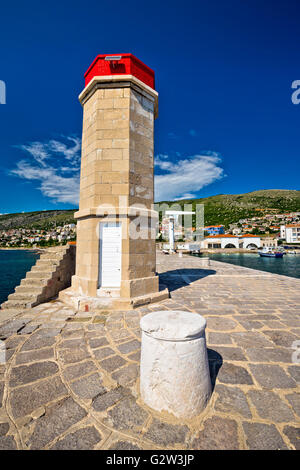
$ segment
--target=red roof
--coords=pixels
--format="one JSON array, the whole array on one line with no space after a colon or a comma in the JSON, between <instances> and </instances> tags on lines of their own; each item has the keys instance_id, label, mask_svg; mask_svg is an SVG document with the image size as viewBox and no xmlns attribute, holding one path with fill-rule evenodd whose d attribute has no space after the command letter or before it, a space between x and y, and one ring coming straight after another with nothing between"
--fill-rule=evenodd
<instances>
[{"instance_id":1,"label":"red roof","mask_svg":"<svg viewBox=\"0 0 300 470\"><path fill-rule=\"evenodd\" d=\"M246 237L256 238L260 238L260 236L256 235L248 234L244 234L246 235L242 235L241 238Z\"/></svg>"},{"instance_id":2,"label":"red roof","mask_svg":"<svg viewBox=\"0 0 300 470\"><path fill-rule=\"evenodd\" d=\"M256 235L247 234L240 236L233 235L229 234L220 234L216 235L211 235L204 238L242 238L246 237L253 238L260 238L260 236Z\"/></svg>"},{"instance_id":3,"label":"red roof","mask_svg":"<svg viewBox=\"0 0 300 470\"><path fill-rule=\"evenodd\" d=\"M132 54L124 53L126 54L101 54L96 57L84 75L85 79L85 87L91 81L94 76L124 75L128 74L134 76L155 90L154 71ZM109 57L117 59L115 60L104 60Z\"/></svg>"},{"instance_id":4,"label":"red roof","mask_svg":"<svg viewBox=\"0 0 300 470\"><path fill-rule=\"evenodd\" d=\"M300 227L300 224L288 224L290 225L286 225L286 227L291 228L295 228Z\"/></svg>"},{"instance_id":5,"label":"red roof","mask_svg":"<svg viewBox=\"0 0 300 470\"><path fill-rule=\"evenodd\" d=\"M219 234L217 235L212 235L205 237L208 238L238 238L237 236L229 234Z\"/></svg>"}]
</instances>

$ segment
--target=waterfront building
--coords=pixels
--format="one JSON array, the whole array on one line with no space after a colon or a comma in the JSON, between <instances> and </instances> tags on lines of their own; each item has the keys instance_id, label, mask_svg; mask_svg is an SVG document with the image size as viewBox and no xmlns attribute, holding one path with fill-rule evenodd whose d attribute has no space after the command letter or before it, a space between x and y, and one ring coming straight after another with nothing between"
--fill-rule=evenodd
<instances>
[{"instance_id":1,"label":"waterfront building","mask_svg":"<svg viewBox=\"0 0 300 470\"><path fill-rule=\"evenodd\" d=\"M225 249L229 248L242 249L260 248L261 244L261 240L259 236L252 235L250 234L246 234L241 236L237 236L228 234L223 234L219 235L214 235L206 237L203 241L201 248L208 249L214 248Z\"/></svg>"},{"instance_id":2,"label":"waterfront building","mask_svg":"<svg viewBox=\"0 0 300 470\"><path fill-rule=\"evenodd\" d=\"M286 235L285 230L285 225L280 225L280 238L285 240Z\"/></svg>"},{"instance_id":3,"label":"waterfront building","mask_svg":"<svg viewBox=\"0 0 300 470\"><path fill-rule=\"evenodd\" d=\"M286 238L285 239L287 243L299 243L300 241L300 224L288 224L290 225L285 225L285 231L284 229L285 236L283 237L281 236L281 238ZM283 230L281 230L281 234L283 233Z\"/></svg>"},{"instance_id":4,"label":"waterfront building","mask_svg":"<svg viewBox=\"0 0 300 470\"><path fill-rule=\"evenodd\" d=\"M265 247L276 248L278 246L277 239L272 237L265 237L261 239L261 247Z\"/></svg>"}]
</instances>

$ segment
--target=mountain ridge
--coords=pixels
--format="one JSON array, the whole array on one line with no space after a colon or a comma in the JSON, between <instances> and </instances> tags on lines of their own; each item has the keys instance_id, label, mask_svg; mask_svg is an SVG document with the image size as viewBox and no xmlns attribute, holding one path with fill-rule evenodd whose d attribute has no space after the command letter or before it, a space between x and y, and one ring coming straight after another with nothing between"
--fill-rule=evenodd
<instances>
[{"instance_id":1,"label":"mountain ridge","mask_svg":"<svg viewBox=\"0 0 300 470\"><path fill-rule=\"evenodd\" d=\"M300 190L283 190L269 189L267 190L259 190L246 193L236 194L220 194L203 198L191 199L184 199L173 201L162 201L159 203L166 203L170 205L177 204L183 208L184 204L192 204L194 211L196 204L204 204L205 218L205 225L222 224L228 227L230 223L236 223L238 220L255 216L262 212L266 213L270 211L275 214L279 213L300 211ZM0 230L4 231L12 229L25 228L31 228L48 230L56 226L74 223L74 212L79 209L57 210L52 210L28 212L24 213L4 214L0 216Z\"/></svg>"}]
</instances>

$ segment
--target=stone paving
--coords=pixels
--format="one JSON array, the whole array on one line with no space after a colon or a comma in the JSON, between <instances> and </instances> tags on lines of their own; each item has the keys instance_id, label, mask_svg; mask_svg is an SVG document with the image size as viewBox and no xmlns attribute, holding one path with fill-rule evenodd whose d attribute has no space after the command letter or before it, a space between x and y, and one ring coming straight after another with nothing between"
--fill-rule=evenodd
<instances>
[{"instance_id":1,"label":"stone paving","mask_svg":"<svg viewBox=\"0 0 300 470\"><path fill-rule=\"evenodd\" d=\"M6 363L0 364L0 449L267 449L300 449L299 423L300 409L299 383L300 377L300 357L293 342L300 339L300 280L253 270L214 261L205 270L196 257L158 255L157 266L161 282L169 288L171 297L163 302L127 312L76 312L58 301L50 302L20 313L14 318L0 322L0 338L5 349L0 349L0 360L6 354ZM207 338L210 369L214 389L210 402L203 414L192 420L183 422L170 415L156 413L141 403L139 396L140 318L152 310L186 310L202 314L207 320Z\"/></svg>"}]
</instances>

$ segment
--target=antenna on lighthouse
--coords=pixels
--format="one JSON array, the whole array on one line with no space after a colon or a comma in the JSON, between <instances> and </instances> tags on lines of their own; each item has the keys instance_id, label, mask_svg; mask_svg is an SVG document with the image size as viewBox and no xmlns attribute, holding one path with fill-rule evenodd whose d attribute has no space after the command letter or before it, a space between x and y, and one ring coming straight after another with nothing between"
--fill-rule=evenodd
<instances>
[{"instance_id":1,"label":"antenna on lighthouse","mask_svg":"<svg viewBox=\"0 0 300 470\"><path fill-rule=\"evenodd\" d=\"M106 56L104 60L107 61L113 62L112 63L113 68L115 67L119 60L121 60L122 57L120 56Z\"/></svg>"}]
</instances>

